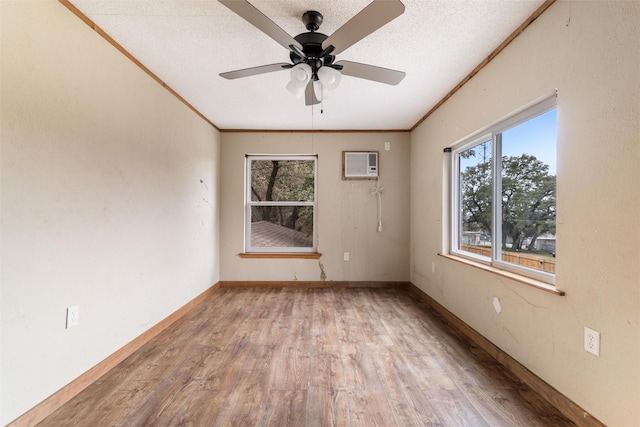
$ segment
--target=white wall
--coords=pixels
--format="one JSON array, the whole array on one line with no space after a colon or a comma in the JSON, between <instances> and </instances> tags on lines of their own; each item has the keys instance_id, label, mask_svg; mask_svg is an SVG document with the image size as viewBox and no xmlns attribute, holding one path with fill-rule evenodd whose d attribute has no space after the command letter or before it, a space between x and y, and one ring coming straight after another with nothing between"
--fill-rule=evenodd
<instances>
[{"instance_id":1,"label":"white wall","mask_svg":"<svg viewBox=\"0 0 640 427\"><path fill-rule=\"evenodd\" d=\"M221 224L221 279L227 281L321 281L323 272L327 281L408 281L409 213L409 132L333 133L251 132L245 133L223 132L221 148ZM242 259L237 256L244 251L244 162L246 154L318 154L318 252L322 253L321 259ZM383 231L377 233L377 198L369 193L375 181L342 181L342 150L369 151L380 151L380 185L383 189L382 200ZM350 262L343 261L343 252L350 252ZM385 151L385 142L390 142L390 151ZM327 109L324 114L332 113Z\"/></svg>"},{"instance_id":2,"label":"white wall","mask_svg":"<svg viewBox=\"0 0 640 427\"><path fill-rule=\"evenodd\" d=\"M1 128L1 220L2 240L0 425L10 422L220 280L218 252L219 133L160 86L57 1L1 2L2 57ZM65 330L66 307L78 304L80 309L79 326Z\"/></svg>"},{"instance_id":3,"label":"white wall","mask_svg":"<svg viewBox=\"0 0 640 427\"><path fill-rule=\"evenodd\" d=\"M638 215L640 211L640 33L640 2L559 2L553 5L504 51L411 134L411 281L525 366L609 426L640 426L640 223ZM444 196L447 186L443 170L445 159L442 149L552 90L558 89L558 248L557 287L567 293L563 298L439 257L446 231ZM597 358L582 350L584 325L601 332L601 356ZM499 315L491 308L494 295L501 299L503 310ZM432 263L436 263L436 274L431 272Z\"/></svg>"}]
</instances>

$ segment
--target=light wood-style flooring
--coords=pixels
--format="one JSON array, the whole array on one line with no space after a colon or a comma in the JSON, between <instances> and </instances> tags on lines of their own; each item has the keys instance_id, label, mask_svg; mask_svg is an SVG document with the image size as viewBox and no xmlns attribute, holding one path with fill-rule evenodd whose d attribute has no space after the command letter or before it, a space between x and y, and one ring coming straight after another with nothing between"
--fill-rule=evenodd
<instances>
[{"instance_id":1,"label":"light wood-style flooring","mask_svg":"<svg viewBox=\"0 0 640 427\"><path fill-rule=\"evenodd\" d=\"M466 340L412 294L402 289L384 288L289 288L223 288L213 293L186 315L43 421L40 426L452 426L570 426L575 425L480 349Z\"/></svg>"}]
</instances>

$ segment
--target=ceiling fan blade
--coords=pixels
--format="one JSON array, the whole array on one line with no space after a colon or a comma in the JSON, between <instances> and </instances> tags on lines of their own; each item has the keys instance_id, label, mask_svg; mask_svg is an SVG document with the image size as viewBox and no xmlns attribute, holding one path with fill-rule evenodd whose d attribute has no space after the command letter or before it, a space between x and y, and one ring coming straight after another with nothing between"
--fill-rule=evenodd
<instances>
[{"instance_id":1,"label":"ceiling fan blade","mask_svg":"<svg viewBox=\"0 0 640 427\"><path fill-rule=\"evenodd\" d=\"M220 0L218 1L243 18L277 42L289 51L289 45L293 45L302 49L302 47L296 40L264 14L252 5L247 0Z\"/></svg>"},{"instance_id":2,"label":"ceiling fan blade","mask_svg":"<svg viewBox=\"0 0 640 427\"><path fill-rule=\"evenodd\" d=\"M402 14L405 9L404 5L398 0L375 0L337 30L322 43L322 47L325 49L332 45L336 48L332 54L336 55L345 50L354 44Z\"/></svg>"},{"instance_id":3,"label":"ceiling fan blade","mask_svg":"<svg viewBox=\"0 0 640 427\"><path fill-rule=\"evenodd\" d=\"M220 76L227 79L234 79L247 77L255 75L268 73L272 72L279 71L289 68L291 68L291 64L285 63L275 63L277 64L272 64L260 66L244 69L221 73L220 72Z\"/></svg>"},{"instance_id":4,"label":"ceiling fan blade","mask_svg":"<svg viewBox=\"0 0 640 427\"><path fill-rule=\"evenodd\" d=\"M313 80L311 80L308 84L305 91L305 105L313 105L318 104L321 102L316 98L315 93L313 86Z\"/></svg>"},{"instance_id":5,"label":"ceiling fan blade","mask_svg":"<svg viewBox=\"0 0 640 427\"><path fill-rule=\"evenodd\" d=\"M405 72L379 67L361 63L348 61L339 61L334 65L343 66L340 74L374 81L391 85L396 85L400 83L406 75Z\"/></svg>"}]
</instances>

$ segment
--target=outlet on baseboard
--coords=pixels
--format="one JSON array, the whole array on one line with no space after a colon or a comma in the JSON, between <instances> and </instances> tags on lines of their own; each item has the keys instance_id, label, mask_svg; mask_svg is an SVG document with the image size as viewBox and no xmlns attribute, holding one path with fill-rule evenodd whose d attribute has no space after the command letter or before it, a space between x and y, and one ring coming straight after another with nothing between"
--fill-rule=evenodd
<instances>
[{"instance_id":1,"label":"outlet on baseboard","mask_svg":"<svg viewBox=\"0 0 640 427\"><path fill-rule=\"evenodd\" d=\"M600 333L587 327L584 327L584 349L588 352L598 357L599 357L600 345Z\"/></svg>"}]
</instances>

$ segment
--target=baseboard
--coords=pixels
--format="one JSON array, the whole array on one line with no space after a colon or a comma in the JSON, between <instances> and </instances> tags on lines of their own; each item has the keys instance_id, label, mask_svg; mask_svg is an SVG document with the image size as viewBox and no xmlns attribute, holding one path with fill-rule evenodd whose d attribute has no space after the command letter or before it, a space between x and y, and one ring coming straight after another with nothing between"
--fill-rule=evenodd
<instances>
[{"instance_id":1,"label":"baseboard","mask_svg":"<svg viewBox=\"0 0 640 427\"><path fill-rule=\"evenodd\" d=\"M472 342L484 350L497 361L566 416L578 425L586 427L606 427L600 421L593 417L586 411L529 370L490 341L452 313L411 282L407 288L442 317L453 327L457 329Z\"/></svg>"},{"instance_id":2,"label":"baseboard","mask_svg":"<svg viewBox=\"0 0 640 427\"><path fill-rule=\"evenodd\" d=\"M406 288L410 282L390 281L221 281L219 285L223 288L240 287L285 287L308 288Z\"/></svg>"},{"instance_id":3,"label":"baseboard","mask_svg":"<svg viewBox=\"0 0 640 427\"><path fill-rule=\"evenodd\" d=\"M212 286L167 317L121 348L40 403L7 425L7 427L20 427L33 426L40 422L97 380L103 375L113 368L144 345L170 325L182 317L211 293L215 291L221 286L219 282Z\"/></svg>"}]
</instances>

